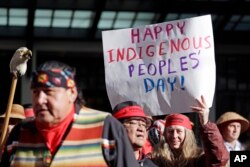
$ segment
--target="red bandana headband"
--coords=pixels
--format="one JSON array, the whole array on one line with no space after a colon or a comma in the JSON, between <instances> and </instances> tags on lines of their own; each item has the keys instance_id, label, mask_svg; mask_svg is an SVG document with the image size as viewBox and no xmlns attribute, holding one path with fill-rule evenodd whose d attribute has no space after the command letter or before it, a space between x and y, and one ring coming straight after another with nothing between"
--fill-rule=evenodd
<instances>
[{"instance_id":1,"label":"red bandana headband","mask_svg":"<svg viewBox=\"0 0 250 167\"><path fill-rule=\"evenodd\" d=\"M127 106L112 115L116 118L119 119L121 119L131 117L142 117L146 118L146 116L142 108L143 107L137 106Z\"/></svg>"},{"instance_id":2,"label":"red bandana headband","mask_svg":"<svg viewBox=\"0 0 250 167\"><path fill-rule=\"evenodd\" d=\"M188 129L192 130L192 125L190 119L186 116L182 114L172 114L166 117L166 119L165 127L167 127L173 125L179 125L187 128Z\"/></svg>"},{"instance_id":3,"label":"red bandana headband","mask_svg":"<svg viewBox=\"0 0 250 167\"><path fill-rule=\"evenodd\" d=\"M75 82L72 75L72 72L66 70L56 69L53 69L49 70L43 70L34 72L32 76L31 88L42 87L57 87L72 88L75 86Z\"/></svg>"}]
</instances>

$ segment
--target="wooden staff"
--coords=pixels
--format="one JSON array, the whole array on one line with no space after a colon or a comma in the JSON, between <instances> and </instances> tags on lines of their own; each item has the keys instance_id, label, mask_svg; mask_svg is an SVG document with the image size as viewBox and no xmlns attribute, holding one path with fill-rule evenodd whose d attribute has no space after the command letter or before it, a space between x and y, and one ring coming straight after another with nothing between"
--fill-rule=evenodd
<instances>
[{"instance_id":1,"label":"wooden staff","mask_svg":"<svg viewBox=\"0 0 250 167\"><path fill-rule=\"evenodd\" d=\"M9 122L10 115L12 107L14 96L16 88L18 77L17 79L14 75L12 78L12 82L10 90L10 93L8 101L7 108L5 114L4 122L2 128L0 142L1 142L0 144L1 148L5 142L5 138L7 133Z\"/></svg>"},{"instance_id":2,"label":"wooden staff","mask_svg":"<svg viewBox=\"0 0 250 167\"><path fill-rule=\"evenodd\" d=\"M8 127L9 123L10 115L12 109L13 101L17 83L18 77L24 75L27 69L27 63L30 58L31 58L32 54L31 50L30 50L25 47L20 47L22 48L17 49L12 58L10 62L10 71L12 74L12 83L11 85L9 97L7 107L5 114L4 122L1 131L0 146L1 150L0 151L1 151L3 146L4 146L7 134Z\"/></svg>"}]
</instances>

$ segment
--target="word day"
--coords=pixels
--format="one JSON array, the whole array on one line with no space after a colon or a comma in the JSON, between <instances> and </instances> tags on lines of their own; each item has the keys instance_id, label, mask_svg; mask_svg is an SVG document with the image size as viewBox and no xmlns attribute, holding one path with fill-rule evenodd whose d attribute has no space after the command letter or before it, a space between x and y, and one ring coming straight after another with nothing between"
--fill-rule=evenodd
<instances>
[{"instance_id":1,"label":"word day","mask_svg":"<svg viewBox=\"0 0 250 167\"><path fill-rule=\"evenodd\" d=\"M144 87L145 93L151 92L152 91L156 89L156 91L166 92L165 91L165 90L171 92L173 91L178 87L176 86L177 82L177 78L179 79L180 85L180 86L179 90L185 90L185 85L184 87L185 82L185 78L182 74L181 76L175 76L163 78L159 78L156 80L154 80L150 78L146 78L142 81L144 81Z\"/></svg>"}]
</instances>

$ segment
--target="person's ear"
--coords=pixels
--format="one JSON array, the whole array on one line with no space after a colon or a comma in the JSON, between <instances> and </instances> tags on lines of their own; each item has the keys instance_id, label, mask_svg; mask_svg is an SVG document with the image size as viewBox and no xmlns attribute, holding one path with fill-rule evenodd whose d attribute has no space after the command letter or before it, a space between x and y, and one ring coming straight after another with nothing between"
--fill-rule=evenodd
<instances>
[{"instance_id":1,"label":"person's ear","mask_svg":"<svg viewBox=\"0 0 250 167\"><path fill-rule=\"evenodd\" d=\"M71 102L75 102L76 98L77 98L78 94L76 87L71 88L67 89L69 90L69 97Z\"/></svg>"}]
</instances>

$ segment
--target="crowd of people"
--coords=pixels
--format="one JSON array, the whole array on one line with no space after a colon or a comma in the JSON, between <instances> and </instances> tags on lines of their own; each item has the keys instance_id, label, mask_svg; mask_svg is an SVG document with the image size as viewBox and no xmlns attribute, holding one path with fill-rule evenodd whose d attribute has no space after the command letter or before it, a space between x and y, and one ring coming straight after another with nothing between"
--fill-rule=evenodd
<instances>
[{"instance_id":1,"label":"crowd of people","mask_svg":"<svg viewBox=\"0 0 250 167\"><path fill-rule=\"evenodd\" d=\"M103 167L107 166L112 167L183 167L191 167L202 166L206 167L217 166L225 166L229 165L230 151L248 149L239 140L240 134L249 130L249 122L247 119L235 112L226 112L218 118L216 122L209 121L209 115L210 111L206 104L205 98L202 95L191 108L193 112L197 114L199 118L199 125L194 125L188 116L182 113L176 113L167 115L162 119L155 119L145 114L143 106L132 100L123 102L114 107L112 113L92 109L85 106L78 90L75 78L76 72L74 68L64 63L57 61L47 61L39 66L33 73L30 87L32 92L32 105L25 109L20 105L13 105L13 109L11 119L19 119L13 123L14 127L9 132L6 141L3 146L1 158L0 167L22 166L33 167L64 167ZM197 137L193 130L194 126L199 126L199 136L202 144L198 143ZM19 106L18 114L16 113Z\"/></svg>"}]
</instances>

